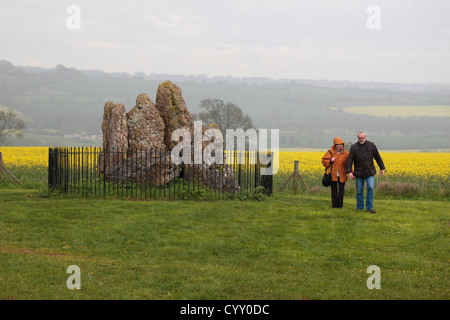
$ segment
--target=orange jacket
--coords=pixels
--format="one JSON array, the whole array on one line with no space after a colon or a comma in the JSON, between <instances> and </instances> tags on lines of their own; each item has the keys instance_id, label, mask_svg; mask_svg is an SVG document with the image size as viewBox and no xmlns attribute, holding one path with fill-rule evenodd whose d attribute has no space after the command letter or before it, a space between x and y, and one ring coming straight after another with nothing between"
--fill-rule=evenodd
<instances>
[{"instance_id":1,"label":"orange jacket","mask_svg":"<svg viewBox=\"0 0 450 320\"><path fill-rule=\"evenodd\" d=\"M332 173L331 171L332 177L332 181L338 181L338 177L337 174L339 170L339 174L340 182L347 182L347 171L346 167L349 154L343 147L340 153L335 150L336 144L340 144L344 145L343 139L336 137L333 142L334 142L333 146L328 150L331 152L326 152L322 159L323 166L327 168L327 173L331 172L330 171L331 163L331 158L335 157L337 159L333 162Z\"/></svg>"}]
</instances>

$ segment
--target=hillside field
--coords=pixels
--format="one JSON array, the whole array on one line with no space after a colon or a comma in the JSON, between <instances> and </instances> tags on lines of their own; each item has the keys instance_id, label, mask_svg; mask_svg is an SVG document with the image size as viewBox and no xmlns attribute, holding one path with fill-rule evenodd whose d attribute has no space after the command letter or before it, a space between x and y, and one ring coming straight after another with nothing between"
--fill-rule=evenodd
<instances>
[{"instance_id":1,"label":"hillside field","mask_svg":"<svg viewBox=\"0 0 450 320\"><path fill-rule=\"evenodd\" d=\"M18 67L7 61L0 60L0 105L20 112L26 122L25 139L8 141L8 145L25 146L40 146L44 145L63 146L85 146L100 145L100 139L87 141L77 140L68 141L66 137L82 134L101 136L101 126L105 102L123 103L127 112L135 106L136 97L141 93L147 93L154 103L159 83L169 80L180 87L189 112L195 114L199 112L201 99L217 99L235 104L250 117L256 128L280 129L280 146L284 148L327 148L332 138L338 136L347 141L354 141L357 130L366 130L380 149L417 149L422 150L450 148L449 132L450 124L449 110L450 96L448 85L414 84L329 82L325 81L252 79L189 77L170 75L156 75L148 77L85 71L68 68L60 65L52 69Z\"/></svg>"},{"instance_id":2,"label":"hillside field","mask_svg":"<svg viewBox=\"0 0 450 320\"><path fill-rule=\"evenodd\" d=\"M381 117L446 117L450 117L450 106L444 105L423 105L419 106L415 105L403 106L362 106L346 107L342 108L345 112L353 114L367 115L371 115ZM334 110L338 110L338 108L331 108Z\"/></svg>"}]
</instances>

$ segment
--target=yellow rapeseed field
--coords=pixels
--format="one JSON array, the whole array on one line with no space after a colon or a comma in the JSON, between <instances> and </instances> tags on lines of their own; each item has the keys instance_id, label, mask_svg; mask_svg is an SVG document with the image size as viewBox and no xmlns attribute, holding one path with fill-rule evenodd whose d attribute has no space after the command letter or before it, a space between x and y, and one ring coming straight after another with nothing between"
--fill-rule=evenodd
<instances>
[{"instance_id":1,"label":"yellow rapeseed field","mask_svg":"<svg viewBox=\"0 0 450 320\"><path fill-rule=\"evenodd\" d=\"M416 181L421 179L438 182L443 181L447 181L450 175L450 153L393 153L380 151L386 167L386 177L390 177L407 181L411 179ZM0 147L0 152L2 152L5 166L10 167L26 167L29 169L36 167L48 167L48 147ZM294 161L298 160L300 165L300 174L310 176L319 176L323 174L324 168L321 163L321 159L325 152L286 152L279 152L279 169L278 174L288 174L293 173Z\"/></svg>"},{"instance_id":2,"label":"yellow rapeseed field","mask_svg":"<svg viewBox=\"0 0 450 320\"><path fill-rule=\"evenodd\" d=\"M0 147L0 152L2 152L3 156L4 165L7 167L26 167L30 168L41 167L48 167L48 147Z\"/></svg>"},{"instance_id":3,"label":"yellow rapeseed field","mask_svg":"<svg viewBox=\"0 0 450 320\"><path fill-rule=\"evenodd\" d=\"M430 180L437 181L447 181L450 175L450 153L394 153L381 151L380 153L386 167L386 177L400 178L404 178L405 182L409 178ZM280 152L279 159L279 173L293 173L294 161L299 160L300 173L306 175L318 175L323 174L324 170L321 160L325 152Z\"/></svg>"}]
</instances>

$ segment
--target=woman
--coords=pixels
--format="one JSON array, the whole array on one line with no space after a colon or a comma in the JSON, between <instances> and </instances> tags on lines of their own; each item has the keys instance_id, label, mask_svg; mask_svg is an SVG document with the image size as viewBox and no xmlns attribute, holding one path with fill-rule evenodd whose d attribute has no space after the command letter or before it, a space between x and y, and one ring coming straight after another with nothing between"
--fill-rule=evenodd
<instances>
[{"instance_id":1,"label":"woman","mask_svg":"<svg viewBox=\"0 0 450 320\"><path fill-rule=\"evenodd\" d=\"M330 150L326 152L322 159L322 163L327 169L328 174L331 170L332 181L331 186L331 192L332 208L341 208L342 210L345 188L345 183L347 180L347 172L346 167L347 161L349 154L344 148L344 142L340 137L336 137L333 141L333 145Z\"/></svg>"}]
</instances>

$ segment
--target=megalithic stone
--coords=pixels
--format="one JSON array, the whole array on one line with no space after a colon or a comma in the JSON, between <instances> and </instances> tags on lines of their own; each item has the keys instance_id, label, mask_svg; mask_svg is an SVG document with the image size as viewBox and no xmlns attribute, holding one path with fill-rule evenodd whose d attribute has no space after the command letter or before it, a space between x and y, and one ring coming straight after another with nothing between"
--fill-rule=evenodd
<instances>
[{"instance_id":1,"label":"megalithic stone","mask_svg":"<svg viewBox=\"0 0 450 320\"><path fill-rule=\"evenodd\" d=\"M184 170L178 165L174 164L170 156L173 148L179 141L172 141L172 133L177 129L187 129L191 134L191 143L194 143L194 117L188 110L180 88L171 82L167 81L160 84L157 90L155 105L146 94L142 93L137 97L135 106L127 114L122 103L105 102L102 126L104 152L99 155L98 164L100 172L105 173L105 178L113 181L144 182L156 185L164 185L177 178L183 173L183 178L192 181L198 182L220 192L240 192L240 187L235 178L233 167L228 165L225 160L219 164L202 162L194 165L194 153L191 153L192 161L184 164ZM218 126L214 124L206 124L201 127L201 138L199 151L203 153L212 142L207 130L212 129L220 131ZM210 157L216 159L222 156L222 149L216 150L215 146L207 150ZM190 145L194 151L194 145Z\"/></svg>"},{"instance_id":2,"label":"megalithic stone","mask_svg":"<svg viewBox=\"0 0 450 320\"><path fill-rule=\"evenodd\" d=\"M176 85L169 81L165 81L158 86L155 104L156 108L158 109L165 124L164 138L164 142L167 148L170 150L178 143L171 140L172 132L177 129L186 129L193 132L194 119L192 114L188 110L180 88Z\"/></svg>"},{"instance_id":3,"label":"megalithic stone","mask_svg":"<svg viewBox=\"0 0 450 320\"><path fill-rule=\"evenodd\" d=\"M99 155L98 163L100 172L104 172L108 174L113 173L118 165L120 165L122 158L119 152L127 152L128 148L128 134L127 117L124 105L119 103L114 103L109 101L105 103L102 126L103 140L103 153Z\"/></svg>"},{"instance_id":4,"label":"megalithic stone","mask_svg":"<svg viewBox=\"0 0 450 320\"><path fill-rule=\"evenodd\" d=\"M135 107L130 110L127 114L128 138L128 145L129 149L142 149L163 148L165 147L164 140L164 134L165 124L158 110L150 99L147 94L143 93L137 97Z\"/></svg>"}]
</instances>

